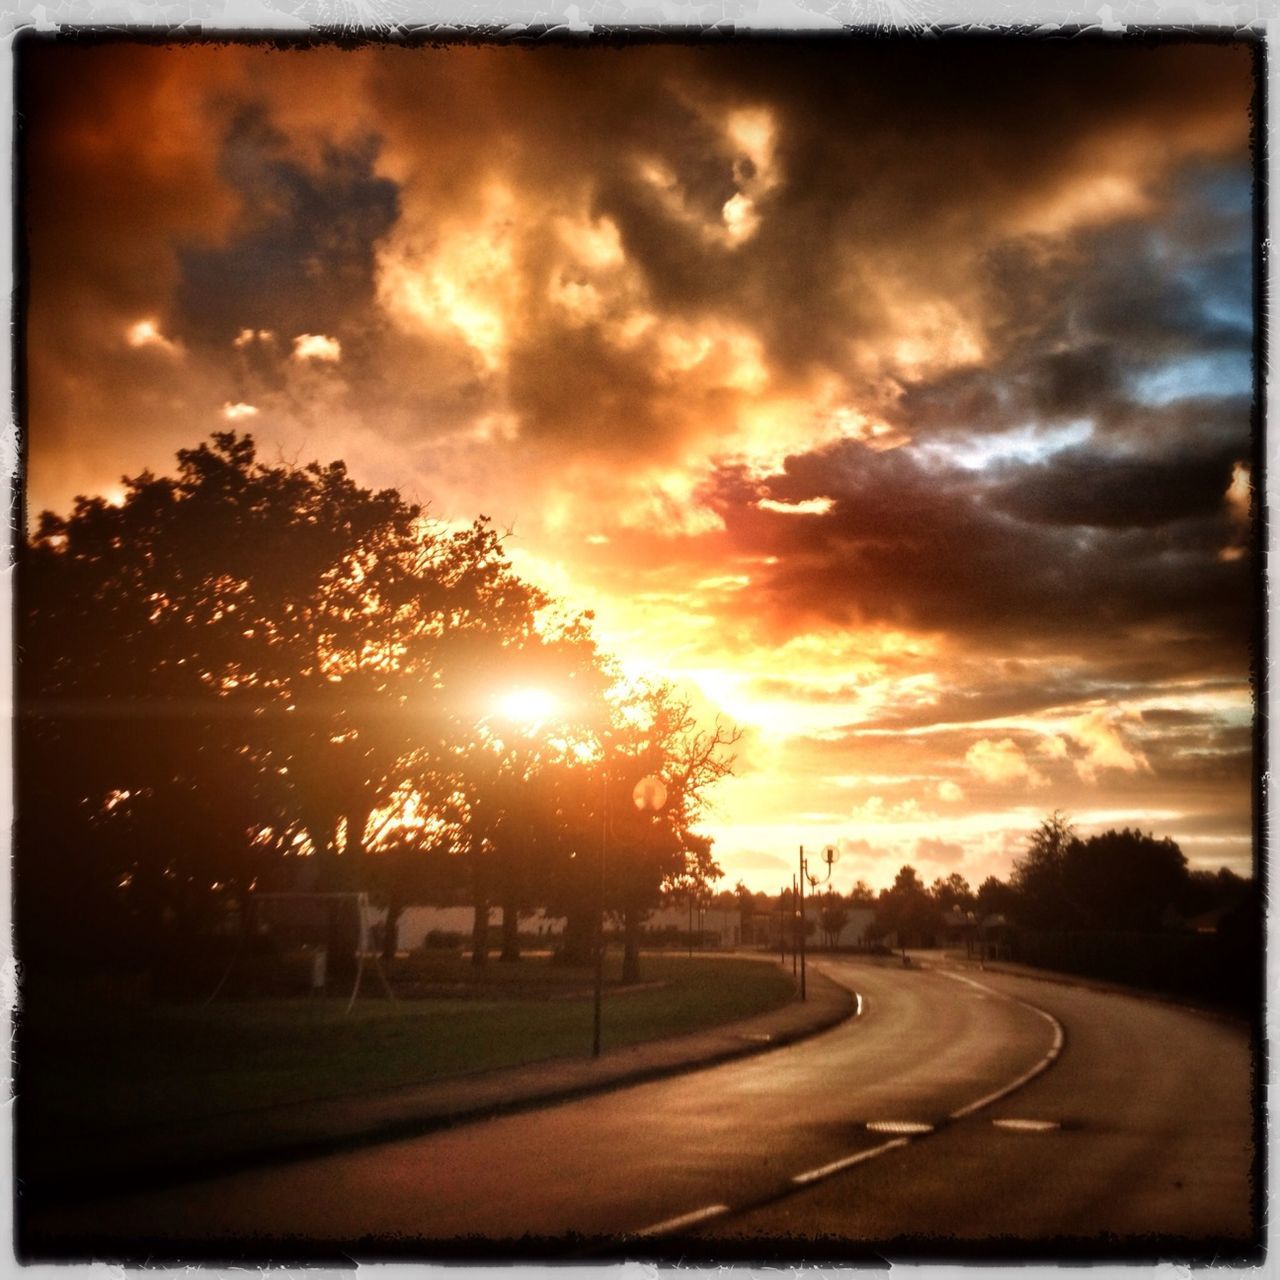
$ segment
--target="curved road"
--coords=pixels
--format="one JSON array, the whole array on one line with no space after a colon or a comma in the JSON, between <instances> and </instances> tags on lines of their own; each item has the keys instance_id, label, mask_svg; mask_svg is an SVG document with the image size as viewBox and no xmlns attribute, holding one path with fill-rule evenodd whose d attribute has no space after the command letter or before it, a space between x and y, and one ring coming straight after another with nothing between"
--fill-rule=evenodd
<instances>
[{"instance_id":1,"label":"curved road","mask_svg":"<svg viewBox=\"0 0 1280 1280\"><path fill-rule=\"evenodd\" d=\"M933 1253L972 1256L972 1242L1082 1240L1084 1253L1108 1236L1136 1244L1153 1237L1186 1241L1193 1252L1244 1252L1251 1237L1251 1053L1245 1028L1168 1004L975 970L912 969L841 959L817 966L861 995L859 1016L807 1042L707 1070L422 1137L172 1189L57 1210L29 1225L28 1249L71 1256L81 1241L123 1257L245 1245L247 1254L261 1257L267 1242L298 1238L360 1253L360 1242L394 1242L423 1257L451 1242L587 1239L642 1257L679 1249L706 1259L768 1253L768 1242L823 1242L810 1256L863 1256L876 1243L934 1241Z\"/></svg>"}]
</instances>

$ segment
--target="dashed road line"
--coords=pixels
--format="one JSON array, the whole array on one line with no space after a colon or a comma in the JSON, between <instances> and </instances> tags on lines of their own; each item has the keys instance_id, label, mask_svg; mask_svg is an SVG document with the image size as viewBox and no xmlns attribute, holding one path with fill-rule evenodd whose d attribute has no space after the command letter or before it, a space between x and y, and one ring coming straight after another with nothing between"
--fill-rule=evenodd
<instances>
[{"instance_id":1,"label":"dashed road line","mask_svg":"<svg viewBox=\"0 0 1280 1280\"><path fill-rule=\"evenodd\" d=\"M937 974L965 984L985 993L1001 997L1029 1010L1050 1023L1054 1032L1051 1048L1039 1062L1012 1082L950 1113L950 1119L961 1119L983 1108L1017 1090L1047 1069L1058 1057L1064 1043L1064 1034L1062 1026L1051 1014L1025 1001L987 987L967 977L937 968Z\"/></svg>"},{"instance_id":2,"label":"dashed road line","mask_svg":"<svg viewBox=\"0 0 1280 1280\"><path fill-rule=\"evenodd\" d=\"M659 1223L634 1233L637 1236L645 1237L665 1234L721 1215L728 1212L729 1206L721 1204L706 1207Z\"/></svg>"},{"instance_id":3,"label":"dashed road line","mask_svg":"<svg viewBox=\"0 0 1280 1280\"><path fill-rule=\"evenodd\" d=\"M817 1168L794 1176L791 1180L798 1185L806 1185L832 1175L845 1169L874 1158L887 1152L910 1144L911 1138L899 1137L880 1146L864 1150Z\"/></svg>"},{"instance_id":4,"label":"dashed road line","mask_svg":"<svg viewBox=\"0 0 1280 1280\"><path fill-rule=\"evenodd\" d=\"M1052 1047L1039 1062L1010 1083L950 1113L949 1119L954 1120L968 1116L1015 1091L1047 1069L1059 1055L1064 1043L1064 1030L1056 1018L1032 1004L993 989L961 975L938 969L936 973L971 986L981 993L1010 1001L1027 1009L1048 1021L1054 1030ZM911 1144L913 1136L898 1136L887 1142L793 1176L790 1182L797 1186L807 1186L850 1168ZM716 1204L675 1217L633 1233L634 1237L649 1237L668 1234L732 1212L727 1204ZM935 1126L921 1122L903 1121L871 1121L866 1126L869 1131L924 1136L935 1131ZM1011 1130L1040 1131L1061 1127L1056 1121L1014 1120L993 1120L995 1126ZM865 1006L861 995L855 992L855 1017L862 1015Z\"/></svg>"}]
</instances>

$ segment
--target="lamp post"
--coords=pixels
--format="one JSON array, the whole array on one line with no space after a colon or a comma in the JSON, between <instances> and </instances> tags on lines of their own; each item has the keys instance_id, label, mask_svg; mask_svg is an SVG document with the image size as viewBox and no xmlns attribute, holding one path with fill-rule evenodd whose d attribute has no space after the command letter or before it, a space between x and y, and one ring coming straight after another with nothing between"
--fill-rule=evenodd
<instances>
[{"instance_id":1,"label":"lamp post","mask_svg":"<svg viewBox=\"0 0 1280 1280\"><path fill-rule=\"evenodd\" d=\"M826 845L823 850L821 857L827 868L826 875L820 879L809 872L803 846L799 850L799 891L800 977L801 999L807 1001L806 976L806 933L804 911L804 890L806 879L811 889L830 880L833 865L838 859L838 850L832 845Z\"/></svg>"},{"instance_id":2,"label":"lamp post","mask_svg":"<svg viewBox=\"0 0 1280 1280\"><path fill-rule=\"evenodd\" d=\"M791 892L789 903L791 922L791 960L793 975L793 980L799 976L799 935L801 920L801 913L796 904L800 901L797 883L797 878L793 873Z\"/></svg>"},{"instance_id":3,"label":"lamp post","mask_svg":"<svg viewBox=\"0 0 1280 1280\"><path fill-rule=\"evenodd\" d=\"M606 764L603 776L603 805L598 887L597 938L594 992L592 1057L600 1057L601 1048L604 956L605 950L604 916L605 900L605 875L608 833L608 772ZM666 805L667 789L662 780L653 775L648 775L638 781L632 791L633 803L640 812L657 813Z\"/></svg>"}]
</instances>

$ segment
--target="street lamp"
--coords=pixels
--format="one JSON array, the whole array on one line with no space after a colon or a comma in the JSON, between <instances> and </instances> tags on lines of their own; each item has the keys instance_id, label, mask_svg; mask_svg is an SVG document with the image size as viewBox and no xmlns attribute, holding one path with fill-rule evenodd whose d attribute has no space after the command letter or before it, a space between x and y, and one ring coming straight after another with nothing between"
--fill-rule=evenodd
<instances>
[{"instance_id":1,"label":"street lamp","mask_svg":"<svg viewBox=\"0 0 1280 1280\"><path fill-rule=\"evenodd\" d=\"M807 1000L806 979L806 933L804 911L804 890L806 879L811 889L830 880L833 865L838 859L838 851L834 845L826 845L823 850L821 857L826 866L826 875L820 879L809 872L808 861L805 856L803 846L799 849L799 909L800 955L800 983L802 1000Z\"/></svg>"},{"instance_id":2,"label":"street lamp","mask_svg":"<svg viewBox=\"0 0 1280 1280\"><path fill-rule=\"evenodd\" d=\"M605 943L604 924L605 896L605 877L608 829L608 772L606 764L603 775L603 808L598 889L597 938L594 992L592 1057L600 1057L601 1048L603 981ZM661 779L653 775L647 775L638 781L632 791L632 801L641 813L657 813L666 805L667 789Z\"/></svg>"}]
</instances>

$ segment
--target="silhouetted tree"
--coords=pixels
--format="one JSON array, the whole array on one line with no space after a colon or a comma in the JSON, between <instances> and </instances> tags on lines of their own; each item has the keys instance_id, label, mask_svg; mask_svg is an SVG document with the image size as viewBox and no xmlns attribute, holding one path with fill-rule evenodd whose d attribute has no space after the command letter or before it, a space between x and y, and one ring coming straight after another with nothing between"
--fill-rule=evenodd
<instances>
[{"instance_id":1,"label":"silhouetted tree","mask_svg":"<svg viewBox=\"0 0 1280 1280\"><path fill-rule=\"evenodd\" d=\"M940 877L936 879L930 889L930 894L944 911L954 909L965 911L973 909L975 902L975 897L967 881L958 873L954 872L944 879Z\"/></svg>"},{"instance_id":2,"label":"silhouetted tree","mask_svg":"<svg viewBox=\"0 0 1280 1280\"><path fill-rule=\"evenodd\" d=\"M876 893L863 879L859 879L848 895L848 901L851 906L858 907L873 907L876 902Z\"/></svg>"},{"instance_id":3,"label":"silhouetted tree","mask_svg":"<svg viewBox=\"0 0 1280 1280\"><path fill-rule=\"evenodd\" d=\"M832 890L828 889L822 896L819 917L819 922L829 947L834 947L841 932L849 921L849 914L845 900Z\"/></svg>"},{"instance_id":4,"label":"silhouetted tree","mask_svg":"<svg viewBox=\"0 0 1280 1280\"><path fill-rule=\"evenodd\" d=\"M1016 912L1020 922L1035 928L1065 928L1077 923L1078 914L1070 900L1065 875L1068 850L1075 837L1075 831L1066 815L1056 810L1043 820L1029 838L1026 854L1015 861L1010 883L1017 896Z\"/></svg>"},{"instance_id":5,"label":"silhouetted tree","mask_svg":"<svg viewBox=\"0 0 1280 1280\"><path fill-rule=\"evenodd\" d=\"M982 917L998 914L1007 914L1014 909L1017 901L1017 893L1011 886L994 876L990 876L979 886L975 902L977 913Z\"/></svg>"},{"instance_id":6,"label":"silhouetted tree","mask_svg":"<svg viewBox=\"0 0 1280 1280\"><path fill-rule=\"evenodd\" d=\"M433 893L427 860L447 847L466 871L476 916L476 958L486 957L488 906L503 907L505 956L516 957L519 912L558 902L577 923L595 907L599 881L583 870L609 830L608 906L625 921L628 973L636 968L639 922L672 876L718 876L708 840L693 830L708 787L730 770L730 731L699 731L688 706L665 685L626 690L594 648L587 618L566 613L516 575L488 521L446 532L393 490L371 491L352 482L343 464L267 465L249 438L223 432L179 455L176 476L127 478L121 504L82 498L66 518L45 513L18 556L18 872L20 934L25 943L56 935L60 913L75 912L84 936L131 933L153 951L156 937L190 934L193 921L262 881L279 887L281 868L312 873L291 887L368 888L387 903L389 938L408 895ZM565 707L560 723L526 739L492 720L494 691L504 686L551 686ZM646 772L665 779L669 802L657 816L636 814L630 788Z\"/></svg>"},{"instance_id":7,"label":"silhouetted tree","mask_svg":"<svg viewBox=\"0 0 1280 1280\"><path fill-rule=\"evenodd\" d=\"M667 683L641 683L621 691L610 705L610 722L602 729L603 766L609 774L607 817L610 844L609 905L622 919L624 938L623 976L626 981L638 981L641 927L667 887L693 883L704 893L723 874L711 855L711 840L692 829L706 806L708 787L730 773L733 761L730 749L740 735L720 724L707 731L699 728L689 703ZM634 785L645 776L660 777L666 788L666 804L656 813L637 812L632 796Z\"/></svg>"},{"instance_id":8,"label":"silhouetted tree","mask_svg":"<svg viewBox=\"0 0 1280 1280\"><path fill-rule=\"evenodd\" d=\"M1063 886L1083 928L1152 931L1162 927L1170 910L1185 896L1187 881L1187 861L1175 842L1128 829L1114 830L1069 843L1064 860Z\"/></svg>"},{"instance_id":9,"label":"silhouetted tree","mask_svg":"<svg viewBox=\"0 0 1280 1280\"><path fill-rule=\"evenodd\" d=\"M903 954L909 942L919 944L936 932L940 916L938 905L926 890L914 868L908 865L901 867L892 886L881 893L877 906L876 929L881 936L896 931Z\"/></svg>"},{"instance_id":10,"label":"silhouetted tree","mask_svg":"<svg viewBox=\"0 0 1280 1280\"><path fill-rule=\"evenodd\" d=\"M513 653L525 660L547 599L515 576L487 522L445 535L391 489L374 493L351 482L342 464L273 467L259 461L251 438L224 433L179 454L177 476L127 479L121 504L81 498L65 519L46 512L18 559L18 658L20 819L18 863L27 938L68 883L92 898L96 917L173 916L223 883L242 895L254 882L260 850L310 848L321 887L357 887L366 878L362 854L373 813L408 782L438 793L456 745L473 734L478 692Z\"/></svg>"}]
</instances>

